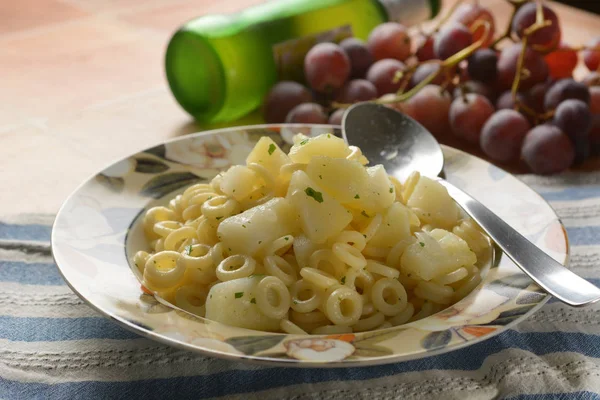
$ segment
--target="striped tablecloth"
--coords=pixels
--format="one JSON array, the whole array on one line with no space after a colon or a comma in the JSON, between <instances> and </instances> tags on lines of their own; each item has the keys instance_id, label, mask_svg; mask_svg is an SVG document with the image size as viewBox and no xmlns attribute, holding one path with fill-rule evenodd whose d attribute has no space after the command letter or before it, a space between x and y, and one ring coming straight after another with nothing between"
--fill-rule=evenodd
<instances>
[{"instance_id":1,"label":"striped tablecloth","mask_svg":"<svg viewBox=\"0 0 600 400\"><path fill-rule=\"evenodd\" d=\"M0 399L144 399L163 398L302 399L487 399L504 398L527 399L600 399L600 305L577 310L552 300L533 316L513 329L482 343L440 356L383 366L345 369L294 369L262 367L203 357L142 338L121 328L94 312L65 285L52 261L49 243L53 215L30 215L0 218ZM600 172L585 174L570 174L548 178L522 176L523 181L531 185L553 205L567 227L571 243L572 267L581 275L600 284Z\"/></svg>"}]
</instances>

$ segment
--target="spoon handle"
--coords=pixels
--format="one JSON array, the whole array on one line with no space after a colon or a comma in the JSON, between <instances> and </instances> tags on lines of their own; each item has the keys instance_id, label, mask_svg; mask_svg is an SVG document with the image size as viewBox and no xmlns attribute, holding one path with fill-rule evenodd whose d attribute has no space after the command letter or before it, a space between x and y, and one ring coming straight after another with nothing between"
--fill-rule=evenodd
<instances>
[{"instance_id":1,"label":"spoon handle","mask_svg":"<svg viewBox=\"0 0 600 400\"><path fill-rule=\"evenodd\" d=\"M600 300L600 289L572 272L556 261L519 233L481 203L463 191L443 179L439 179L440 183L445 186L451 196L481 227L496 243L510 259L544 290L566 304L577 307L587 305Z\"/></svg>"}]
</instances>

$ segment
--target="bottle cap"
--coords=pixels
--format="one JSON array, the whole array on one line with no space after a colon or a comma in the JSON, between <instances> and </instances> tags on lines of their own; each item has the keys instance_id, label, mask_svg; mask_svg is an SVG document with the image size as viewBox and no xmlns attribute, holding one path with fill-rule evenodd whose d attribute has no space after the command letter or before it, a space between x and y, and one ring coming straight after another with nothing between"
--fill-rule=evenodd
<instances>
[{"instance_id":1,"label":"bottle cap","mask_svg":"<svg viewBox=\"0 0 600 400\"><path fill-rule=\"evenodd\" d=\"M389 21L397 22L406 26L415 25L430 18L432 12L430 2L429 0L378 0L380 2L387 12Z\"/></svg>"}]
</instances>

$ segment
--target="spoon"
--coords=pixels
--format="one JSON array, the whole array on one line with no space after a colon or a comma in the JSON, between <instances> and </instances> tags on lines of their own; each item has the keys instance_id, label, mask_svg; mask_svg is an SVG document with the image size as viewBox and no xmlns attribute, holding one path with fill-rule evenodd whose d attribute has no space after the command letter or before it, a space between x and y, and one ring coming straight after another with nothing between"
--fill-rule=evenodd
<instances>
[{"instance_id":1,"label":"spoon","mask_svg":"<svg viewBox=\"0 0 600 400\"><path fill-rule=\"evenodd\" d=\"M438 180L448 191L450 195L480 226L511 260L545 291L568 305L577 307L588 305L600 300L600 289L569 270L537 247L482 204L463 191L438 176L442 171L444 162L442 150L438 142L424 127L408 116L385 106L373 103L359 103L349 108L343 118L343 137L346 142L360 148L365 156L374 164L382 164L387 172L403 182L413 170L419 171L421 175Z\"/></svg>"}]
</instances>

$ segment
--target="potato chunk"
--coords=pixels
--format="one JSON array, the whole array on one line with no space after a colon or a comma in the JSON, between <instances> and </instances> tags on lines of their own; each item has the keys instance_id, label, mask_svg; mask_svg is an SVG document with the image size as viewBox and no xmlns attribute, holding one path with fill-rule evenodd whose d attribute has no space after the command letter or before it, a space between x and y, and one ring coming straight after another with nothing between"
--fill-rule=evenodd
<instances>
[{"instance_id":1,"label":"potato chunk","mask_svg":"<svg viewBox=\"0 0 600 400\"><path fill-rule=\"evenodd\" d=\"M282 166L291 162L289 157L283 152L271 138L264 135L256 144L252 151L248 156L246 160L247 164L254 163L260 164L264 167L276 178L279 174L281 166Z\"/></svg>"},{"instance_id":2,"label":"potato chunk","mask_svg":"<svg viewBox=\"0 0 600 400\"><path fill-rule=\"evenodd\" d=\"M426 224L431 224L449 230L458 223L459 215L459 210L456 204L447 191L441 184L429 178L421 176L407 202L408 206L413 209L421 221Z\"/></svg>"},{"instance_id":3,"label":"potato chunk","mask_svg":"<svg viewBox=\"0 0 600 400\"><path fill-rule=\"evenodd\" d=\"M292 146L289 153L289 157L293 162L298 163L308 164L313 156L326 156L334 158L346 158L351 152L344 140L335 136L332 134L321 134L321 135L308 139L304 139Z\"/></svg>"}]
</instances>

